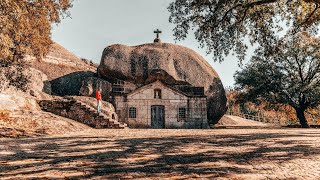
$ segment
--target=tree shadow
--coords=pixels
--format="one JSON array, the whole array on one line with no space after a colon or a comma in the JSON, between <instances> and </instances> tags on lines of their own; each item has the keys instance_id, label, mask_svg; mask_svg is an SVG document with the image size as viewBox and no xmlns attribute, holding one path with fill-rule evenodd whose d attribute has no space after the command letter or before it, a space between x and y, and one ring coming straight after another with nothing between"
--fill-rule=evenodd
<instances>
[{"instance_id":1,"label":"tree shadow","mask_svg":"<svg viewBox=\"0 0 320 180\"><path fill-rule=\"evenodd\" d=\"M208 178L225 177L229 177L234 174L247 174L254 173L254 168L251 164L257 164L268 161L269 162L280 163L295 159L306 158L312 159L315 155L320 155L320 148L316 146L308 139L313 138L319 139L320 135L308 132L306 133L257 133L241 134L177 136L172 136L160 138L150 137L152 138L125 138L127 137L115 138L111 135L97 136L43 137L20 139L13 139L3 140L0 147L0 152L6 152L5 155L1 154L0 159L0 177L9 178L20 176L34 178L46 173L46 177L51 178L58 176L74 179L121 178L145 178L143 177L155 178L159 177L166 178L174 176L189 178L197 178L204 177ZM295 139L300 137L300 141Z\"/></svg>"}]
</instances>

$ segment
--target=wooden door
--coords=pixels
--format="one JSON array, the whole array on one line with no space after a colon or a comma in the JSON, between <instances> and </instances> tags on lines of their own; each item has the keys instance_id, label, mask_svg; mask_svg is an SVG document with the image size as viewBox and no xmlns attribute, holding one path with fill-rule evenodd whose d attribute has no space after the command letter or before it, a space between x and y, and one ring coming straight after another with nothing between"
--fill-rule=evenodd
<instances>
[{"instance_id":1,"label":"wooden door","mask_svg":"<svg viewBox=\"0 0 320 180\"><path fill-rule=\"evenodd\" d=\"M151 127L155 129L158 129L165 128L165 111L164 106L151 106Z\"/></svg>"}]
</instances>

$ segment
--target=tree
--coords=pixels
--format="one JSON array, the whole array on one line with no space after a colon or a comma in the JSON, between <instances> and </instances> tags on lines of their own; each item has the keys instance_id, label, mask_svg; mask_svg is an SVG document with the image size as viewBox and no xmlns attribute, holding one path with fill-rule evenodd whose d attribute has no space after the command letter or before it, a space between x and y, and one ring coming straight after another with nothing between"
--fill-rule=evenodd
<instances>
[{"instance_id":1,"label":"tree","mask_svg":"<svg viewBox=\"0 0 320 180\"><path fill-rule=\"evenodd\" d=\"M9 63L14 62L22 59L26 54L41 58L47 53L49 48L52 43L51 38L51 23L59 23L62 17L68 13L67 11L71 6L70 0L0 0L0 7L0 60Z\"/></svg>"},{"instance_id":2,"label":"tree","mask_svg":"<svg viewBox=\"0 0 320 180\"><path fill-rule=\"evenodd\" d=\"M278 103L291 106L295 109L297 117L299 120L302 127L309 127L304 114L308 108L316 107L320 102L320 46L319 48L320 39L312 36L305 32L301 32L294 35L284 37L278 41L278 43L270 47L258 47L249 64L244 67L241 72L237 71L235 75L236 86L243 94L244 99L257 103L261 100L265 100L272 103Z\"/></svg>"},{"instance_id":3,"label":"tree","mask_svg":"<svg viewBox=\"0 0 320 180\"><path fill-rule=\"evenodd\" d=\"M277 35L281 31L298 31L302 28L310 30L310 32L316 32L316 27L320 21L320 0L243 0L239 1L231 0L176 0L169 5L168 9L171 13L169 21L175 24L174 33L176 40L182 40L187 37L188 33L191 27L195 32L195 36L202 48L207 47L207 53L213 53L215 60L223 61L223 55L227 56L231 52L235 52L240 60L244 59L248 45L255 43L262 45L272 44ZM290 29L282 29L286 25ZM248 37L250 42L246 38Z\"/></svg>"}]
</instances>

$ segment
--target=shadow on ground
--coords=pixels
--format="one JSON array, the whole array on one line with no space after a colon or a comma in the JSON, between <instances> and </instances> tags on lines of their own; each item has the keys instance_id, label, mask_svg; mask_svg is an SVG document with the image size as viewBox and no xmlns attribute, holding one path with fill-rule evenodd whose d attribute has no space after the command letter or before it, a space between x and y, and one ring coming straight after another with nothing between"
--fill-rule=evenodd
<instances>
[{"instance_id":1,"label":"shadow on ground","mask_svg":"<svg viewBox=\"0 0 320 180\"><path fill-rule=\"evenodd\" d=\"M108 133L100 135L57 137L42 137L22 139L7 139L0 142L0 177L7 178L28 177L32 178L36 177L59 178L63 177L79 179L119 178L164 177L201 178L232 177L232 175L250 174L260 172L266 168L260 169L260 163L274 163L280 165L291 160L312 158L320 154L320 148L315 145L320 144L313 139L320 139L320 135L316 132L272 133L261 133L257 132L237 134L209 134L195 135L190 130L190 135L156 137L137 137L131 138L127 136L114 137Z\"/></svg>"}]
</instances>

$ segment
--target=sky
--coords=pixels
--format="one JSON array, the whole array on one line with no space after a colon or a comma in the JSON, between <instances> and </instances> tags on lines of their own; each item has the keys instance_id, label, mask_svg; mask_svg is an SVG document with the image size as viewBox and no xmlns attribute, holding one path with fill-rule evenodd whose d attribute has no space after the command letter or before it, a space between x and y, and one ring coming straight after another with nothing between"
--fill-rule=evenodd
<instances>
[{"instance_id":1,"label":"sky","mask_svg":"<svg viewBox=\"0 0 320 180\"><path fill-rule=\"evenodd\" d=\"M171 43L175 43L193 49L206 59L218 73L225 87L233 86L234 82L233 76L236 70L240 69L238 65L238 59L234 56L230 55L221 63L213 61L212 56L206 54L204 49L199 48L199 44L191 33L186 40L175 42L173 35L174 24L169 23L169 13L166 7L174 0L84 0L74 0L72 9L70 9L71 17L64 18L60 24L53 25L52 34L52 39L79 57L85 58L97 63L100 63L102 52L104 48L113 44L138 45L153 42L155 37L154 30L159 29L162 31L160 38L162 42Z\"/></svg>"}]
</instances>

